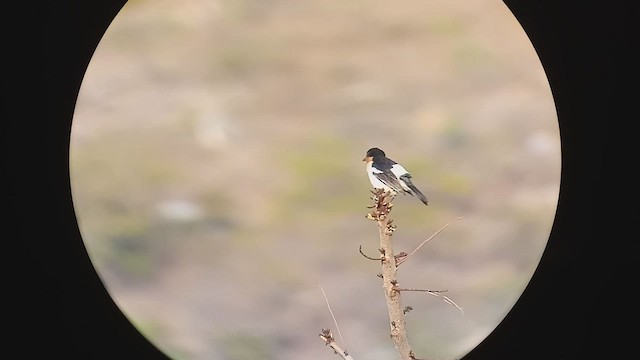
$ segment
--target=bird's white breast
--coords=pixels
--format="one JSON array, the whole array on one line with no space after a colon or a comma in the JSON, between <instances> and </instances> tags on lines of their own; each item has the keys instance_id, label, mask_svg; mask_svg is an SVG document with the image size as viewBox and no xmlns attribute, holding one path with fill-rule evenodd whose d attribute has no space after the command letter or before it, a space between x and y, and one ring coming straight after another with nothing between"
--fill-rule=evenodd
<instances>
[{"instance_id":1,"label":"bird's white breast","mask_svg":"<svg viewBox=\"0 0 640 360\"><path fill-rule=\"evenodd\" d=\"M368 162L366 166L367 173L371 184L374 188L383 189L387 191L392 191L392 189L391 189L379 180L374 174L376 173L380 173L382 172L377 169L373 168L372 163L373 162Z\"/></svg>"}]
</instances>

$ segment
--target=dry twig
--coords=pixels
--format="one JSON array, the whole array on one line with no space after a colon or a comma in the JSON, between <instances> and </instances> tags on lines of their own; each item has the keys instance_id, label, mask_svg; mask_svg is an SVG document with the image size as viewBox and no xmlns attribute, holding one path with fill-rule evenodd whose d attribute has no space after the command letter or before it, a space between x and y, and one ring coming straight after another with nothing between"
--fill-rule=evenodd
<instances>
[{"instance_id":1,"label":"dry twig","mask_svg":"<svg viewBox=\"0 0 640 360\"><path fill-rule=\"evenodd\" d=\"M359 246L359 251L361 255L370 260L380 261L383 260L383 257L375 258L367 255L363 253L362 249L362 245Z\"/></svg>"},{"instance_id":2,"label":"dry twig","mask_svg":"<svg viewBox=\"0 0 640 360\"><path fill-rule=\"evenodd\" d=\"M412 252L400 259L399 260L397 265L399 265L406 261L410 257L414 254L423 246L441 232L448 227L451 223L448 223L439 229L432 235L415 248Z\"/></svg>"},{"instance_id":3,"label":"dry twig","mask_svg":"<svg viewBox=\"0 0 640 360\"><path fill-rule=\"evenodd\" d=\"M432 290L424 289L404 288L397 288L396 290L400 292L423 292L433 296L441 298L444 302L455 307L460 311L462 316L464 316L464 311L462 307L461 307L451 299L441 293L447 292L447 290Z\"/></svg>"},{"instance_id":4,"label":"dry twig","mask_svg":"<svg viewBox=\"0 0 640 360\"><path fill-rule=\"evenodd\" d=\"M337 354L344 360L354 360L353 357L344 350L336 343L330 330L331 329L322 329L319 337L324 341L326 345L330 346L334 351Z\"/></svg>"},{"instance_id":5,"label":"dry twig","mask_svg":"<svg viewBox=\"0 0 640 360\"><path fill-rule=\"evenodd\" d=\"M333 320L339 335L341 341L344 343L343 337L342 336L336 319L330 306L330 304L327 297L325 292L321 285L318 285L322 293L326 303L328 309L331 316Z\"/></svg>"}]
</instances>

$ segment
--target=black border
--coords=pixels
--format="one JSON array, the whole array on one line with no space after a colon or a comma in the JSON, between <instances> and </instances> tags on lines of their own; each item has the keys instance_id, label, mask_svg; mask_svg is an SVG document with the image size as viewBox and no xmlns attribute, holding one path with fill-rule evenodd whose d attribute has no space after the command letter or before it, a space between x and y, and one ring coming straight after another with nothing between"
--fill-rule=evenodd
<instances>
[{"instance_id":1,"label":"black border","mask_svg":"<svg viewBox=\"0 0 640 360\"><path fill-rule=\"evenodd\" d=\"M505 1L525 29L540 57L550 82L559 117L562 145L562 180L557 214L548 245L539 267L521 299L496 330L464 359L559 359L632 358L637 319L638 242L624 231L622 214L631 211L621 207L631 201L621 177L625 170L611 165L613 158L627 160L627 168L637 168L637 160L616 149L620 133L627 132L626 120L638 120L624 108L626 83L632 64L625 58L630 54L632 14L630 1L610 1L606 2L539 0ZM36 62L32 68L19 63L34 42L33 38L9 44L17 50L4 55L14 62L7 69L14 81L5 87L6 108L11 112L3 130L2 198L9 215L4 218L5 257L15 263L6 274L15 289L6 293L15 306L7 308L17 317L12 335L28 342L20 356L38 352L70 358L101 359L133 358L138 359L161 359L166 358L135 330L110 299L90 263L79 233L72 206L68 169L69 136L74 105L86 67L104 31L125 2L121 0L58 0L47 5L38 24L32 21L26 23L41 27L40 52L32 55Z\"/></svg>"},{"instance_id":2,"label":"black border","mask_svg":"<svg viewBox=\"0 0 640 360\"><path fill-rule=\"evenodd\" d=\"M630 53L632 14L630 1L511 1L504 1L522 25L539 55L550 83L556 106L560 128L562 155L561 185L556 215L550 238L538 268L523 295L495 331L464 359L617 359L637 356L633 334L638 320L637 302L637 267L640 262L638 242L626 231L624 213L633 210L629 208L630 193L620 181L622 175L614 163L617 159L626 167L629 154L616 147L629 119L624 92L631 88L624 84L630 73L628 57Z\"/></svg>"}]
</instances>

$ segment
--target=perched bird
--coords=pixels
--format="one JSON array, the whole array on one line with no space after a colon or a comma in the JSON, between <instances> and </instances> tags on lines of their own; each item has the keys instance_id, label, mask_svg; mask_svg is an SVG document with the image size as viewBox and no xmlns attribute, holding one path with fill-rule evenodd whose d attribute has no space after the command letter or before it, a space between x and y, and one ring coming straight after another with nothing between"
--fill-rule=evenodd
<instances>
[{"instance_id":1,"label":"perched bird","mask_svg":"<svg viewBox=\"0 0 640 360\"><path fill-rule=\"evenodd\" d=\"M410 173L401 165L386 157L385 152L378 148L372 148L367 151L365 158L362 160L366 162L366 170L370 181L373 187L379 189L384 189L394 195L398 193L409 194L413 196L414 194L426 205L428 205L428 200L422 192L412 184Z\"/></svg>"}]
</instances>

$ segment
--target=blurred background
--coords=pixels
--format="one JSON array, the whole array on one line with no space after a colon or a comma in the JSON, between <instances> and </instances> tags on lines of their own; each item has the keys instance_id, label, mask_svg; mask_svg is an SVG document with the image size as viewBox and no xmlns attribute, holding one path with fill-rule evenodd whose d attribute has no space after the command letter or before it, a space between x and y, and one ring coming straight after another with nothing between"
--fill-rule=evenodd
<instances>
[{"instance_id":1,"label":"blurred background","mask_svg":"<svg viewBox=\"0 0 640 360\"><path fill-rule=\"evenodd\" d=\"M318 337L321 328L330 328L338 335L318 285L324 288L343 335L342 345L359 360L395 358L377 263L361 257L358 248L375 257L379 242L376 224L365 219L371 189L361 160L369 147L380 147L412 172L415 183L430 199L428 208L410 196L397 196L392 216L398 228L394 236L395 250L409 252L446 223L452 224L400 268L398 275L402 287L449 290L446 294L464 309L464 314L437 298L421 293L404 293L403 303L414 308L407 316L410 340L418 357L449 359L462 357L487 336L509 311L529 281L542 255L554 217L560 180L560 143L554 104L544 71L528 38L506 6L500 1L402 0L398 1L276 0L130 0L106 32L90 64L79 94L72 130L71 182L79 225L91 259L115 302L143 334L173 359L336 359Z\"/></svg>"}]
</instances>

